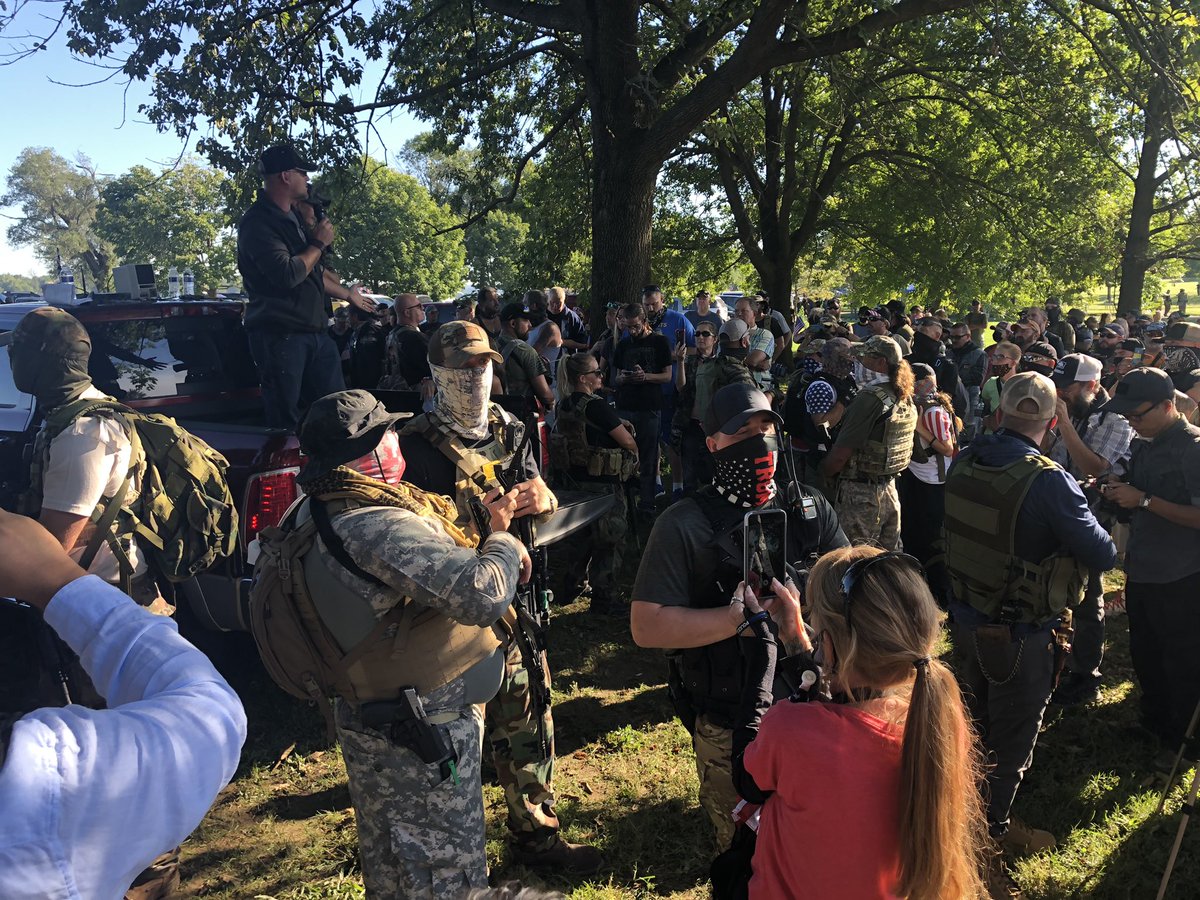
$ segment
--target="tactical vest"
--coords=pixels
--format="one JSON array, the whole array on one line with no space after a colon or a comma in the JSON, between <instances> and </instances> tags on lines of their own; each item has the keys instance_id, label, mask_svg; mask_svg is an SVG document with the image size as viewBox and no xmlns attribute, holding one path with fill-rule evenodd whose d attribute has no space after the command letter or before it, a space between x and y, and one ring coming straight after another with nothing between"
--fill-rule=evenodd
<instances>
[{"instance_id":1,"label":"tactical vest","mask_svg":"<svg viewBox=\"0 0 1200 900\"><path fill-rule=\"evenodd\" d=\"M945 561L954 596L994 620L1006 622L1043 623L1082 600L1087 571L1084 566L1063 552L1055 552L1038 563L1017 558L1014 551L1019 513L1029 491L1042 473L1059 467L1045 455L1026 456L1003 467L986 467L969 451L956 462L945 483Z\"/></svg>"},{"instance_id":2,"label":"tactical vest","mask_svg":"<svg viewBox=\"0 0 1200 900\"><path fill-rule=\"evenodd\" d=\"M513 455L507 446L520 447L524 433L524 425L516 418L494 403L489 405L488 425L492 440L477 448L468 448L459 434L453 432L435 410L409 420L400 430L400 435L416 434L422 437L454 463L456 470L455 490L453 496L458 512L456 523L463 527L472 521L470 500L500 486L499 475ZM507 445L505 433L509 428L513 430Z\"/></svg>"},{"instance_id":3,"label":"tactical vest","mask_svg":"<svg viewBox=\"0 0 1200 900\"><path fill-rule=\"evenodd\" d=\"M585 409L592 402L604 402L596 395L585 395L577 405L562 404L558 410L553 431L547 439L551 465L561 472L573 470L575 474L585 472L590 477L615 477L622 481L629 480L637 469L632 453L619 448L597 448L588 443L586 432L587 424Z\"/></svg>"},{"instance_id":4,"label":"tactical vest","mask_svg":"<svg viewBox=\"0 0 1200 900\"><path fill-rule=\"evenodd\" d=\"M911 459L917 412L915 405L911 399L898 403L892 388L886 385L874 385L861 391L877 397L883 405L883 412L880 418L883 424L883 435L876 438L874 427L871 436L852 456L844 471L845 477L852 479L859 476L876 477L896 475L907 467Z\"/></svg>"},{"instance_id":5,"label":"tactical vest","mask_svg":"<svg viewBox=\"0 0 1200 900\"><path fill-rule=\"evenodd\" d=\"M402 687L414 687L422 696L474 671L486 672L501 643L496 626L486 627L461 624L442 613L401 596L385 614L377 615L365 593L338 580L327 563L313 546L319 537L335 560L344 555L353 574L378 586L385 586L350 560L331 526L327 537L310 507L313 500L306 498L297 503L278 528L265 529L259 536L261 550L251 593L251 629L268 672L283 689L296 696L316 701L328 715L327 697L334 693L353 705L396 699ZM328 518L349 510L373 506L365 501L337 499L322 504ZM475 694L487 693L487 686L479 685Z\"/></svg>"},{"instance_id":6,"label":"tactical vest","mask_svg":"<svg viewBox=\"0 0 1200 900\"><path fill-rule=\"evenodd\" d=\"M706 646L681 650L671 655L672 679L677 682L686 695L688 703L697 714L704 714L723 727L731 727L740 707L742 689L746 680L746 666L739 637L731 637ZM747 510L733 506L708 486L694 493L689 499L701 508L713 529L713 545L709 551L717 555L719 561L715 578L709 583L694 586L690 606L694 608L718 608L726 606L743 576L741 523ZM811 559L820 552L820 519L808 525L803 523L797 507L789 511L787 562L805 568ZM690 730L692 722L684 722Z\"/></svg>"}]
</instances>

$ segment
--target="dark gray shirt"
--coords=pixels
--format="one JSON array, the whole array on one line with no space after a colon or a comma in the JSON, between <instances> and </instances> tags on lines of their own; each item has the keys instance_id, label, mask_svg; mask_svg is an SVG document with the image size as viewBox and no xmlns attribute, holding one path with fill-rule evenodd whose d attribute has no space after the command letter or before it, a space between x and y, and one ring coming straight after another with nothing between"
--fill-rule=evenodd
<instances>
[{"instance_id":1,"label":"dark gray shirt","mask_svg":"<svg viewBox=\"0 0 1200 900\"><path fill-rule=\"evenodd\" d=\"M1187 423L1182 419L1152 440L1133 440L1127 481L1139 489L1173 503L1200 507L1200 429ZM1200 573L1200 531L1172 523L1149 510L1133 509L1125 568L1129 581L1160 584L1169 583Z\"/></svg>"}]
</instances>

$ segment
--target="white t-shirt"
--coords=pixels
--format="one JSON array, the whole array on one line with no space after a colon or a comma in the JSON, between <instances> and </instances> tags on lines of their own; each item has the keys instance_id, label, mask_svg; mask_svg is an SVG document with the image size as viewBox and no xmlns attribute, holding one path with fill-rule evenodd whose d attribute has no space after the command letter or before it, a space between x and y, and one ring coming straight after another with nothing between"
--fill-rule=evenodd
<instances>
[{"instance_id":1,"label":"white t-shirt","mask_svg":"<svg viewBox=\"0 0 1200 900\"><path fill-rule=\"evenodd\" d=\"M128 473L132 447L121 423L108 416L86 416L78 419L52 440L43 480L42 508L80 516L90 516L105 495L111 497L120 487ZM88 571L113 584L119 583L120 572L118 563L107 543L102 544ZM125 539L125 548L137 576L146 571L146 566L132 537ZM80 559L94 532L94 526L88 524L69 555L76 561ZM105 399L107 395L91 386L81 395L81 399ZM126 498L126 504L133 497L140 479L136 477Z\"/></svg>"},{"instance_id":2,"label":"white t-shirt","mask_svg":"<svg viewBox=\"0 0 1200 900\"><path fill-rule=\"evenodd\" d=\"M916 439L921 442L921 446L930 451L927 462L910 461L908 468L921 482L935 485L944 483L945 477L939 473L939 457L941 460L943 473L948 470L953 457L941 455L931 449L929 442L917 434ZM954 424L949 414L940 406L933 406L921 412L921 424L939 440L951 444L954 439Z\"/></svg>"}]
</instances>

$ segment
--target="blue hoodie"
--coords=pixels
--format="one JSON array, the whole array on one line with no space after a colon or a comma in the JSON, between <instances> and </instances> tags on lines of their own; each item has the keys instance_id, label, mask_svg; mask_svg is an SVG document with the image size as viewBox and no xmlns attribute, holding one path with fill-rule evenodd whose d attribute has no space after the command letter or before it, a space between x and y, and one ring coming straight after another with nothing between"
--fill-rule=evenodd
<instances>
[{"instance_id":1,"label":"blue hoodie","mask_svg":"<svg viewBox=\"0 0 1200 900\"><path fill-rule=\"evenodd\" d=\"M1090 570L1105 571L1116 565L1117 555L1114 542L1089 509L1085 496L1075 480L1060 468L1041 472L1019 510L1016 532L1015 553L1021 559L1036 563L1063 549ZM1040 451L1033 441L1018 432L1002 428L995 433L978 437L956 460L950 471L963 459L969 456L990 467L1003 467L1023 457L1039 455ZM952 604L955 619L966 625L983 624L988 619L971 607L957 601Z\"/></svg>"}]
</instances>

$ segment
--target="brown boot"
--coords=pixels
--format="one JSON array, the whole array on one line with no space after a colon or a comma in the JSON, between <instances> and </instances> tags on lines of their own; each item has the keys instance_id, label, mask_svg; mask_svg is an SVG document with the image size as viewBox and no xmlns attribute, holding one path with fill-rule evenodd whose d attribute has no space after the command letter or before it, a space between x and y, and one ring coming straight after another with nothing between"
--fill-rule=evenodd
<instances>
[{"instance_id":1,"label":"brown boot","mask_svg":"<svg viewBox=\"0 0 1200 900\"><path fill-rule=\"evenodd\" d=\"M1015 816L1010 819L1008 831L1000 840L1005 852L1015 857L1022 857L1032 855L1045 850L1052 850L1057 846L1054 836L1047 831L1033 828Z\"/></svg>"},{"instance_id":2,"label":"brown boot","mask_svg":"<svg viewBox=\"0 0 1200 900\"><path fill-rule=\"evenodd\" d=\"M123 900L168 900L177 896L180 884L179 859L179 847L161 855L152 862L150 866L137 876L132 886L125 892Z\"/></svg>"},{"instance_id":3,"label":"brown boot","mask_svg":"<svg viewBox=\"0 0 1200 900\"><path fill-rule=\"evenodd\" d=\"M584 875L592 874L598 871L604 863L603 857L597 849L589 845L570 843L560 838L549 848L538 851L513 848L514 860L522 865L533 868L554 868L571 874Z\"/></svg>"},{"instance_id":4,"label":"brown boot","mask_svg":"<svg viewBox=\"0 0 1200 900\"><path fill-rule=\"evenodd\" d=\"M990 854L986 876L986 886L990 900L1023 900L1024 896L1007 871L1000 848L997 846L994 853Z\"/></svg>"}]
</instances>

